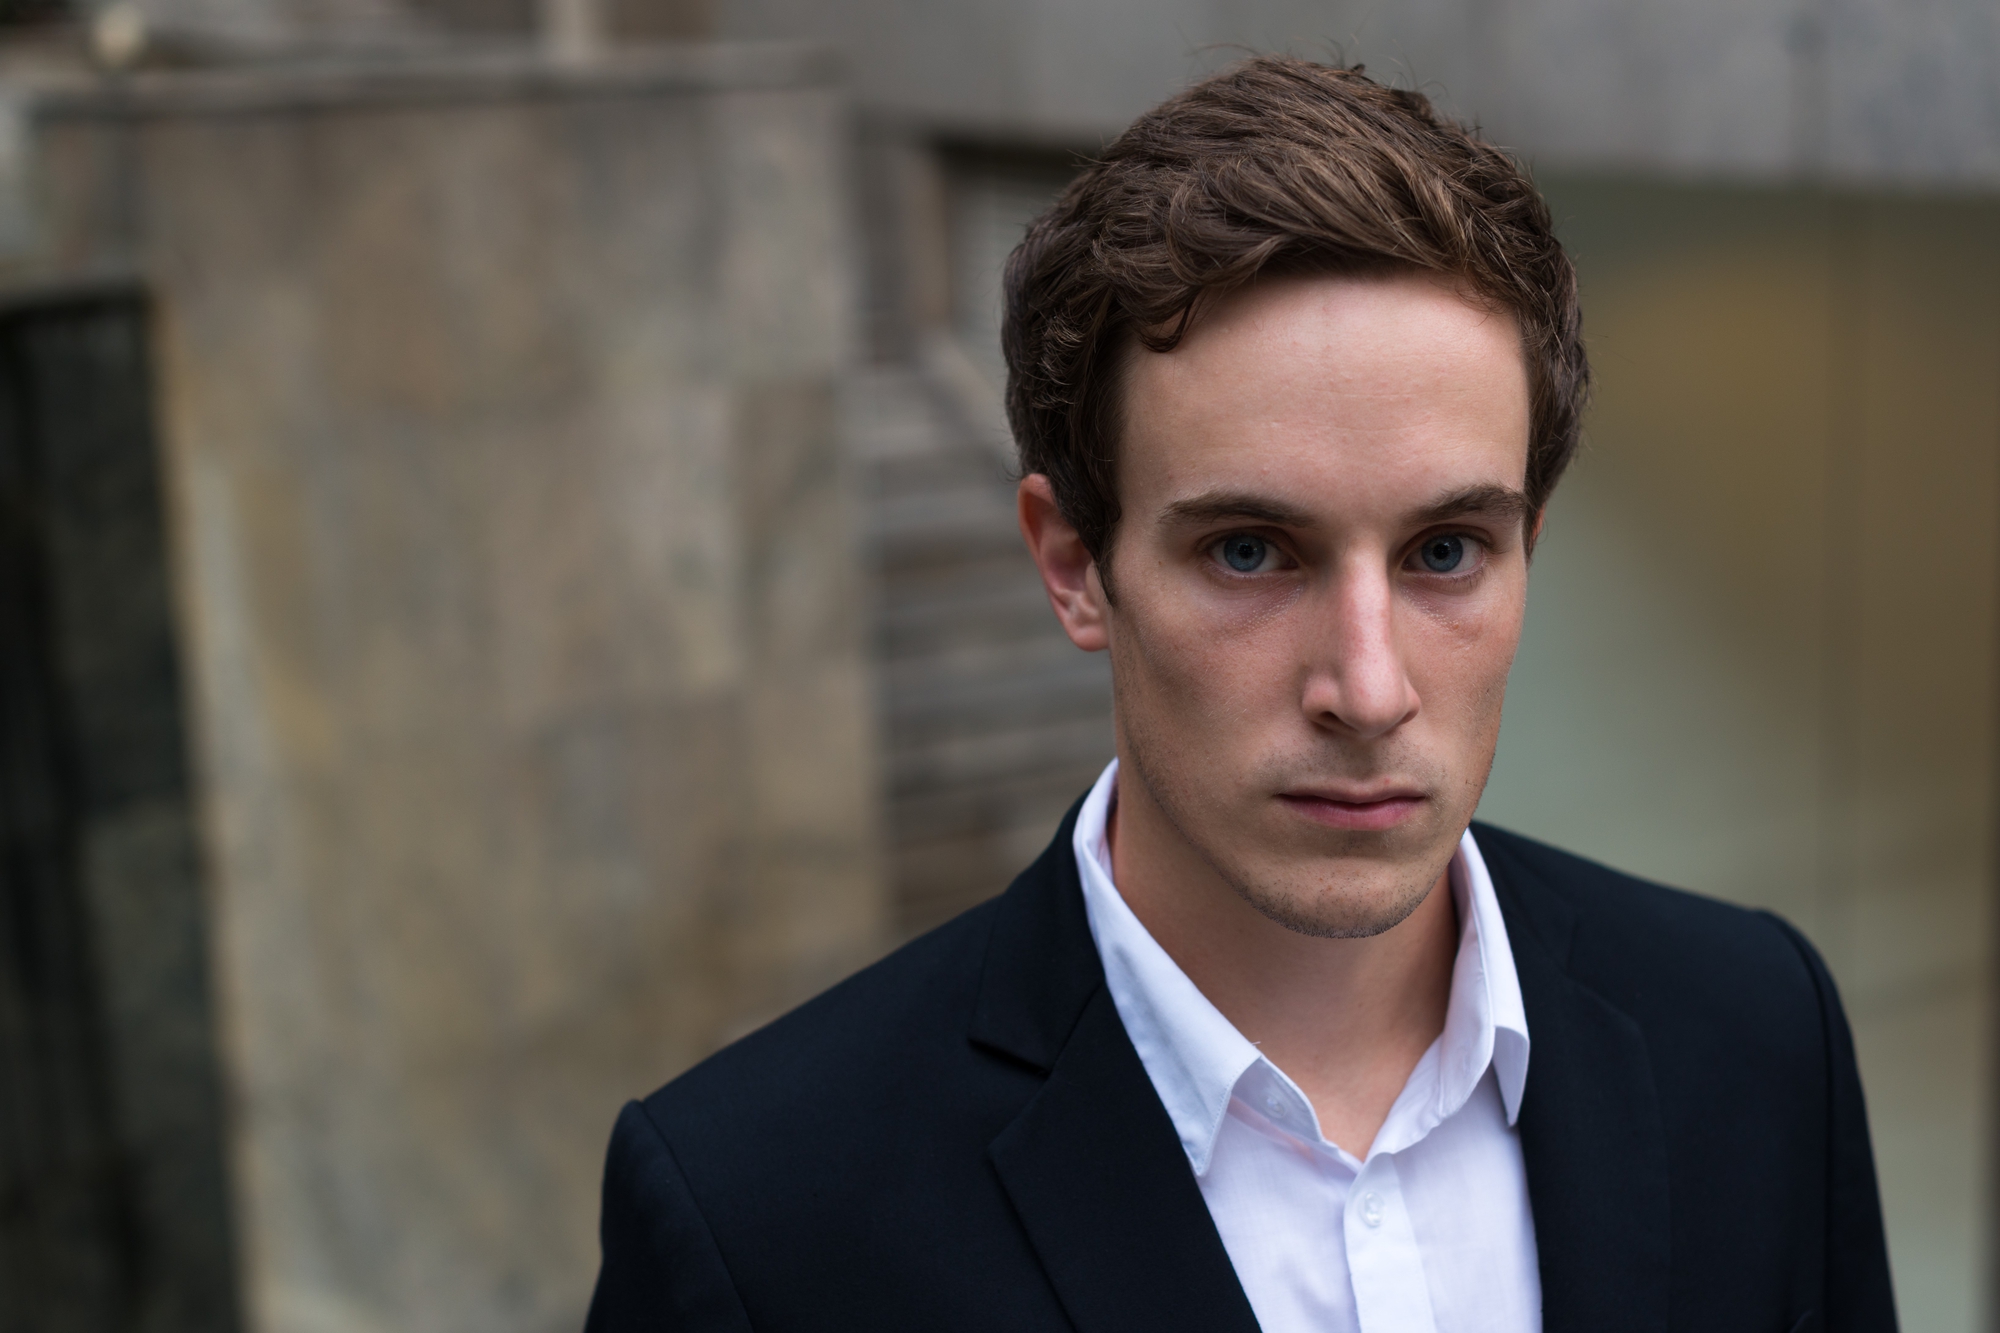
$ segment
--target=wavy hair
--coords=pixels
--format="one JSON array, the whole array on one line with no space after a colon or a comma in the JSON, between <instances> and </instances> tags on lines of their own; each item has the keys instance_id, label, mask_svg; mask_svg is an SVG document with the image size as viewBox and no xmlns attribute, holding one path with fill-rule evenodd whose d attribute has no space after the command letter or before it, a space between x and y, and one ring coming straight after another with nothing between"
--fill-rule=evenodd
<instances>
[{"instance_id":1,"label":"wavy hair","mask_svg":"<svg viewBox=\"0 0 2000 1333\"><path fill-rule=\"evenodd\" d=\"M1002 342L1008 368L1006 407L1023 471L1048 475L1060 509L1105 573L1109 542L1120 516L1116 484L1120 369L1134 344L1162 353L1176 346L1205 303L1266 274L1351 273L1412 269L1448 276L1473 300L1512 314L1520 329L1530 378L1530 442L1525 483L1532 527L1576 450L1589 382L1575 272L1553 231L1549 210L1521 165L1472 131L1438 114L1424 95L1383 86L1352 69L1269 55L1244 61L1176 95L1137 120L1075 178L1055 204L1034 222L1005 265Z\"/></svg>"}]
</instances>

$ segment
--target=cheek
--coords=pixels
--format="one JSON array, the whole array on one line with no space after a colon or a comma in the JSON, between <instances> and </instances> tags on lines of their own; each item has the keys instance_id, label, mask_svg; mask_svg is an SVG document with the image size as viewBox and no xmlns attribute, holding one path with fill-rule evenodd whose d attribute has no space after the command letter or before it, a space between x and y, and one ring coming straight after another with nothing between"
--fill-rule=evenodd
<instances>
[{"instance_id":1,"label":"cheek","mask_svg":"<svg viewBox=\"0 0 2000 1333\"><path fill-rule=\"evenodd\" d=\"M1292 680L1291 666L1299 652L1287 612L1296 594L1282 591L1264 599L1216 596L1193 580L1122 609L1114 624L1112 648L1114 668L1159 700L1159 704L1204 715L1236 715Z\"/></svg>"},{"instance_id":2,"label":"cheek","mask_svg":"<svg viewBox=\"0 0 2000 1333\"><path fill-rule=\"evenodd\" d=\"M1497 729L1499 711L1522 629L1524 598L1519 587L1508 587L1467 604L1415 606L1409 620L1407 665L1426 710L1467 720L1482 730Z\"/></svg>"},{"instance_id":3,"label":"cheek","mask_svg":"<svg viewBox=\"0 0 2000 1333\"><path fill-rule=\"evenodd\" d=\"M1188 613L1184 602L1175 614L1161 615L1164 607L1120 609L1111 637L1111 655L1119 725L1129 739L1163 762L1172 754L1193 762L1199 755L1216 756L1249 740L1270 688L1256 667L1273 661L1272 646L1246 641L1242 635L1220 632L1213 622Z\"/></svg>"}]
</instances>

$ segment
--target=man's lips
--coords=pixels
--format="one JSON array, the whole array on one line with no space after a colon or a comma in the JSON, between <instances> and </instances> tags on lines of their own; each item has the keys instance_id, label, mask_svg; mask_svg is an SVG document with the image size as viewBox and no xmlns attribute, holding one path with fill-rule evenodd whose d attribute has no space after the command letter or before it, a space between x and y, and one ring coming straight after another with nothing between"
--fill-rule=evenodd
<instances>
[{"instance_id":1,"label":"man's lips","mask_svg":"<svg viewBox=\"0 0 2000 1333\"><path fill-rule=\"evenodd\" d=\"M1297 792L1281 793L1279 799L1292 811L1326 827L1356 830L1379 830L1393 827L1413 817L1424 804L1426 798L1421 794L1403 788L1380 793L1323 793Z\"/></svg>"}]
</instances>

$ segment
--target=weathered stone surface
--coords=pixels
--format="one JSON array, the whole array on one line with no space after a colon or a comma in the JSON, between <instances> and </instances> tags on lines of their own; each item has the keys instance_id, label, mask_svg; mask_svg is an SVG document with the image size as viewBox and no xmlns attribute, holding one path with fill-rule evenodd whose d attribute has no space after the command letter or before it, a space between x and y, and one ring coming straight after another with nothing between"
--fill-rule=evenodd
<instances>
[{"instance_id":1,"label":"weathered stone surface","mask_svg":"<svg viewBox=\"0 0 2000 1333\"><path fill-rule=\"evenodd\" d=\"M843 112L824 60L808 51L717 48L564 73L509 59L388 71L140 78L127 92L49 96L33 112L44 212L40 277L132 271L155 293L160 399L215 885L211 912L251 1317L262 1330L540 1330L576 1325L594 1266L595 1193L604 1139L618 1104L866 959L884 928L870 700L848 466L836 444L833 384L848 354L851 299L841 185Z\"/></svg>"}]
</instances>

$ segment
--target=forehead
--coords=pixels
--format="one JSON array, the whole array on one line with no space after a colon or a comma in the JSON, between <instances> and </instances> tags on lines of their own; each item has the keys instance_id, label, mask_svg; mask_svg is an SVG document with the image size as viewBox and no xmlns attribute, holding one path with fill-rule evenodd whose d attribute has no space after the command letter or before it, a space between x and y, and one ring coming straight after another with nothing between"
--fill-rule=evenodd
<instances>
[{"instance_id":1,"label":"forehead","mask_svg":"<svg viewBox=\"0 0 2000 1333\"><path fill-rule=\"evenodd\" d=\"M1370 506L1421 503L1429 492L1483 483L1518 489L1524 482L1529 431L1527 363L1513 318L1470 302L1447 283L1425 274L1398 273L1366 276L1316 276L1262 281L1208 308L1173 352L1134 351L1127 365L1120 461L1120 497L1132 517L1216 486L1265 490L1295 503L1335 508L1351 519Z\"/></svg>"}]
</instances>

